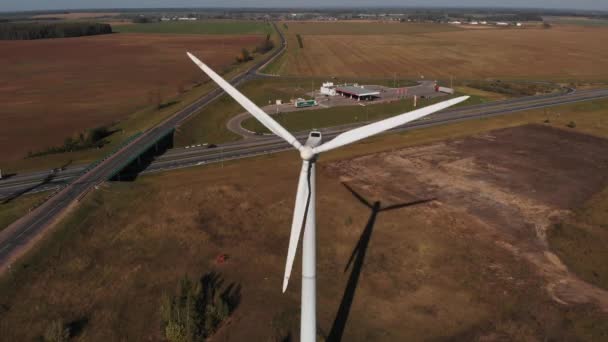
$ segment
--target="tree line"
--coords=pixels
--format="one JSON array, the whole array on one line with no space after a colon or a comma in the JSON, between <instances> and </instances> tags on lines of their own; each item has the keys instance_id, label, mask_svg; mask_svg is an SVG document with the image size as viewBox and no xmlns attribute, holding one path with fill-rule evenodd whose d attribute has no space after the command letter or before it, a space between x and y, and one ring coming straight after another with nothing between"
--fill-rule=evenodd
<instances>
[{"instance_id":1,"label":"tree line","mask_svg":"<svg viewBox=\"0 0 608 342\"><path fill-rule=\"evenodd\" d=\"M104 139L117 131L113 130L106 126L100 126L95 128L83 131L65 139L63 145L49 147L44 150L36 152L28 152L27 158L69 152L93 148L101 148L108 142Z\"/></svg>"},{"instance_id":2,"label":"tree line","mask_svg":"<svg viewBox=\"0 0 608 342\"><path fill-rule=\"evenodd\" d=\"M28 40L73 37L86 36L112 33L112 25L99 23L76 22L48 23L0 23L0 40Z\"/></svg>"},{"instance_id":3,"label":"tree line","mask_svg":"<svg viewBox=\"0 0 608 342\"><path fill-rule=\"evenodd\" d=\"M264 54L274 49L275 45L271 38L270 34L267 34L266 39L253 49L253 53ZM238 56L236 56L236 63L238 64L247 62L254 59L253 55L250 51L245 48L243 48Z\"/></svg>"}]
</instances>

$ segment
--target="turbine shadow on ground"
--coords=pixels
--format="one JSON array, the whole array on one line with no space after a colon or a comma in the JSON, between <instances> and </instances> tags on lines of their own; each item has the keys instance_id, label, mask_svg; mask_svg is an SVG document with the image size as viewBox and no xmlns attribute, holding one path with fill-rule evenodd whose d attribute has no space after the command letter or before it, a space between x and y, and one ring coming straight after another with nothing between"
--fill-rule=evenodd
<instances>
[{"instance_id":1,"label":"turbine shadow on ground","mask_svg":"<svg viewBox=\"0 0 608 342\"><path fill-rule=\"evenodd\" d=\"M352 269L339 307L334 321L326 341L341 341L353 301L369 244L377 217L379 213L408 207L426 203L436 200L435 198L420 200L399 204L382 207L381 201L370 202L352 188L346 184L342 183L345 188L361 203L371 210L370 216L357 244L356 245L345 267L344 272L346 272L352 265Z\"/></svg>"}]
</instances>

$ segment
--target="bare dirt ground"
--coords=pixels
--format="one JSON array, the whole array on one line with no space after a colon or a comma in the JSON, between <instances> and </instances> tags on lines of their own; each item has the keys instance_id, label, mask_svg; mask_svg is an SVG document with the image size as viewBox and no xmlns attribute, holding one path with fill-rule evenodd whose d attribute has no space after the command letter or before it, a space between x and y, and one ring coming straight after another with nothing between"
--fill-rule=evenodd
<instances>
[{"instance_id":1,"label":"bare dirt ground","mask_svg":"<svg viewBox=\"0 0 608 342\"><path fill-rule=\"evenodd\" d=\"M578 206L608 184L608 141L587 135L535 125L500 130L467 138L358 158L353 160L334 163L330 168L345 181L367 190L366 195L374 197L413 197L436 198L439 204L434 215L442 215L446 212L460 212L470 221L478 223L483 229L475 233L479 239L495 242L497 248L503 249L532 264L547 283L545 287L555 301L565 304L595 303L608 313L608 291L587 284L569 271L547 244L546 234L553 224L566 218Z\"/></svg>"},{"instance_id":2,"label":"bare dirt ground","mask_svg":"<svg viewBox=\"0 0 608 342\"><path fill-rule=\"evenodd\" d=\"M153 106L159 101L167 101L202 80L201 74L185 55L186 50L195 53L220 72L233 63L234 58L242 48L253 48L262 37L254 35L229 36L131 34L114 34L88 37L26 41L4 41L0 43L0 65L7 66L0 69L0 121L0 162L24 158L28 151L35 151L62 144L64 139L84 130L113 123L146 106Z\"/></svg>"}]
</instances>

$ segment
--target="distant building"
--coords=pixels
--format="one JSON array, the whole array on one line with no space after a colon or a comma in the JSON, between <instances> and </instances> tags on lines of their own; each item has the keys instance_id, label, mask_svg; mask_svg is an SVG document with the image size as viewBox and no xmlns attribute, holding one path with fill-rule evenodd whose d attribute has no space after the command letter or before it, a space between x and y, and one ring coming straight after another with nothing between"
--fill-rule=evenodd
<instances>
[{"instance_id":1,"label":"distant building","mask_svg":"<svg viewBox=\"0 0 608 342\"><path fill-rule=\"evenodd\" d=\"M337 95L336 94L336 87L333 82L327 82L323 83L320 89L320 93L324 95L333 96Z\"/></svg>"},{"instance_id":2,"label":"distant building","mask_svg":"<svg viewBox=\"0 0 608 342\"><path fill-rule=\"evenodd\" d=\"M459 21L451 21L449 22L447 23L449 24L456 25L460 25L463 23Z\"/></svg>"},{"instance_id":3,"label":"distant building","mask_svg":"<svg viewBox=\"0 0 608 342\"><path fill-rule=\"evenodd\" d=\"M517 27L522 27L523 26L522 23L518 22L516 24Z\"/></svg>"},{"instance_id":4,"label":"distant building","mask_svg":"<svg viewBox=\"0 0 608 342\"><path fill-rule=\"evenodd\" d=\"M359 86L355 84L356 85L347 85L338 87L337 86L335 90L337 94L346 97L359 100L366 100L370 101L380 97L380 92L375 90L367 89L363 86Z\"/></svg>"},{"instance_id":5,"label":"distant building","mask_svg":"<svg viewBox=\"0 0 608 342\"><path fill-rule=\"evenodd\" d=\"M197 18L185 17L181 17L176 20L183 21L193 21L197 20Z\"/></svg>"},{"instance_id":6,"label":"distant building","mask_svg":"<svg viewBox=\"0 0 608 342\"><path fill-rule=\"evenodd\" d=\"M477 21L473 21L469 23L472 25L477 25L480 23Z\"/></svg>"},{"instance_id":7,"label":"distant building","mask_svg":"<svg viewBox=\"0 0 608 342\"><path fill-rule=\"evenodd\" d=\"M482 25L486 25L489 23L486 21L481 21L480 24Z\"/></svg>"},{"instance_id":8,"label":"distant building","mask_svg":"<svg viewBox=\"0 0 608 342\"><path fill-rule=\"evenodd\" d=\"M505 22L496 22L496 26L509 26L509 23Z\"/></svg>"}]
</instances>

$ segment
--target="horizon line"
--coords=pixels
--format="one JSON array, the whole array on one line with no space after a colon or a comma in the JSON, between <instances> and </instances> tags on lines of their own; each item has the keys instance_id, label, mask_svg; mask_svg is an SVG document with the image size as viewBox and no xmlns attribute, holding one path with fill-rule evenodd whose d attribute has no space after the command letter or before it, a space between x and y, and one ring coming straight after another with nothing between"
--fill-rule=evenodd
<instances>
[{"instance_id":1,"label":"horizon line","mask_svg":"<svg viewBox=\"0 0 608 342\"><path fill-rule=\"evenodd\" d=\"M563 11L602 12L608 12L608 8L604 9L565 8L533 7L507 6L469 6L465 5L459 6L436 6L432 5L418 6L338 6L312 6L308 7L298 6L272 7L243 5L245 6L227 6L223 7L217 6L201 6L193 7L189 6L181 7L141 7L137 6L131 7L94 7L43 9L13 10L0 10L0 13L7 14L29 13L36 12L47 12L51 13L58 12L107 11L116 11L127 10L129 11L140 10L236 10L242 12L249 10L267 10L270 12L278 12L292 10L305 10L313 12L319 12L325 10L343 10L347 9L352 10L398 10L417 9L450 10L465 9L472 10L476 9L480 10L497 9L518 10L531 11L535 10L554 11L558 12Z\"/></svg>"}]
</instances>

